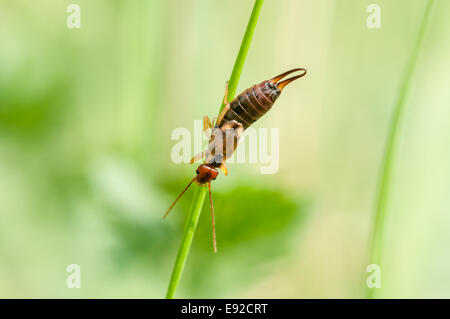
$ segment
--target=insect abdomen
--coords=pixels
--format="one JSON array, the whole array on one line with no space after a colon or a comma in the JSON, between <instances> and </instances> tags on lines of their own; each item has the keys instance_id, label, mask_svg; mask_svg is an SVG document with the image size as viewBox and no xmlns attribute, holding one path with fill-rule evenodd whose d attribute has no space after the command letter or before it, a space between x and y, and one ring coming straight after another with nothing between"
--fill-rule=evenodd
<instances>
[{"instance_id":1,"label":"insect abdomen","mask_svg":"<svg viewBox=\"0 0 450 319\"><path fill-rule=\"evenodd\" d=\"M230 104L230 110L225 114L224 119L230 121L235 120L242 124L245 130L248 127L266 113L272 106L280 94L280 90L278 90L277 85L269 82L270 81L265 81L246 90L237 96Z\"/></svg>"}]
</instances>

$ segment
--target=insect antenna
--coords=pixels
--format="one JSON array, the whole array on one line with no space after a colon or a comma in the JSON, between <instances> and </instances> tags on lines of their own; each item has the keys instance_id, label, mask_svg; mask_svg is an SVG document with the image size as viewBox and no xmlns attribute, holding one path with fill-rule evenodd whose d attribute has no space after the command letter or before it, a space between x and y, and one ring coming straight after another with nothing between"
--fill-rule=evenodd
<instances>
[{"instance_id":1,"label":"insect antenna","mask_svg":"<svg viewBox=\"0 0 450 319\"><path fill-rule=\"evenodd\" d=\"M210 201L210 205L212 221L212 225L213 241L214 252L217 253L217 248L216 237L215 226L214 209L212 200L211 187L211 182L208 182L209 196Z\"/></svg>"},{"instance_id":2,"label":"insect antenna","mask_svg":"<svg viewBox=\"0 0 450 319\"><path fill-rule=\"evenodd\" d=\"M178 196L169 208L165 213L162 218L165 219L166 217L178 201L183 195L186 191L191 185L195 180L196 178L195 176L188 184L185 188Z\"/></svg>"}]
</instances>

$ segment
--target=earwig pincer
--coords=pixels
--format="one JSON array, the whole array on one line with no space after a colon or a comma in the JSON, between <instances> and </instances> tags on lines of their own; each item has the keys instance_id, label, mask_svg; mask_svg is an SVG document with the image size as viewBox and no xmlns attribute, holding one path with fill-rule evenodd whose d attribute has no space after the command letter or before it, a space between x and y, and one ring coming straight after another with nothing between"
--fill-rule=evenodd
<instances>
[{"instance_id":1,"label":"earwig pincer","mask_svg":"<svg viewBox=\"0 0 450 319\"><path fill-rule=\"evenodd\" d=\"M198 166L196 171L196 175L179 195L163 216L164 219L193 182L201 186L207 186L209 191L210 206L212 221L213 242L214 252L217 252L214 212L211 191L211 181L216 179L219 173L218 169L221 169L224 175L229 174L226 165L226 160L232 156L238 144L242 137L243 131L269 111L285 87L293 81L306 75L306 69L302 68L296 68L281 74L269 80L264 81L249 88L237 96L230 102L228 102L228 85L226 86L224 102L225 106L216 120L211 121L206 115L203 119L203 129L206 135L209 139L209 144L205 151L194 156L191 160L191 164L199 160L204 158L204 163ZM282 81L281 80L290 74L298 71L302 73Z\"/></svg>"}]
</instances>

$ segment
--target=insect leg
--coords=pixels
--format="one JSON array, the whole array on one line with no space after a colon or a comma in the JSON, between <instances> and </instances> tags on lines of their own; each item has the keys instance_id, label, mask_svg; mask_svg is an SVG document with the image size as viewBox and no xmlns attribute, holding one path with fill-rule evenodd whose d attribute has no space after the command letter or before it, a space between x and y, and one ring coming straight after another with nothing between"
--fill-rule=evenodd
<instances>
[{"instance_id":1,"label":"insect leg","mask_svg":"<svg viewBox=\"0 0 450 319\"><path fill-rule=\"evenodd\" d=\"M205 156L205 151L202 152L197 154L193 157L191 158L190 163L191 164L192 164L197 161L201 159Z\"/></svg>"},{"instance_id":2,"label":"insect leg","mask_svg":"<svg viewBox=\"0 0 450 319\"><path fill-rule=\"evenodd\" d=\"M205 115L203 118L203 130L205 134L205 135L209 140L211 137L211 133L210 128L212 128L213 127L211 122L208 116Z\"/></svg>"},{"instance_id":3,"label":"insect leg","mask_svg":"<svg viewBox=\"0 0 450 319\"><path fill-rule=\"evenodd\" d=\"M213 117L213 119L211 123L211 127L212 129L215 125L217 120L217 117Z\"/></svg>"},{"instance_id":4,"label":"insect leg","mask_svg":"<svg viewBox=\"0 0 450 319\"><path fill-rule=\"evenodd\" d=\"M226 105L220 113L217 119L216 125L220 125L225 115L228 111L230 108L230 104L228 101L228 80L226 83L225 91L225 95L223 103Z\"/></svg>"},{"instance_id":5,"label":"insect leg","mask_svg":"<svg viewBox=\"0 0 450 319\"><path fill-rule=\"evenodd\" d=\"M220 168L225 176L229 175L228 174L228 169L227 169L225 161L223 161L220 166Z\"/></svg>"},{"instance_id":6,"label":"insect leg","mask_svg":"<svg viewBox=\"0 0 450 319\"><path fill-rule=\"evenodd\" d=\"M224 104L228 104L228 85L229 81L226 81L225 90L225 94L223 102Z\"/></svg>"},{"instance_id":7,"label":"insect leg","mask_svg":"<svg viewBox=\"0 0 450 319\"><path fill-rule=\"evenodd\" d=\"M221 112L218 117L216 125L220 125L220 124L222 121L225 115L228 111L230 108L230 104L228 103Z\"/></svg>"}]
</instances>

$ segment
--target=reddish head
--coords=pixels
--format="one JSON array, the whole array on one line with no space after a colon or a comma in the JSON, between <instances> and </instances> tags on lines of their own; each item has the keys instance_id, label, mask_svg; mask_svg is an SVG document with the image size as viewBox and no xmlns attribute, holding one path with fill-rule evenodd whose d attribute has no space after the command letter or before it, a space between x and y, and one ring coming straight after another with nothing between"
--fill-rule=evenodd
<instances>
[{"instance_id":1,"label":"reddish head","mask_svg":"<svg viewBox=\"0 0 450 319\"><path fill-rule=\"evenodd\" d=\"M209 165L205 164L200 164L202 165L199 165L196 171L197 175L195 178L195 182L200 185L206 184L212 180L216 180L218 173L217 169Z\"/></svg>"},{"instance_id":2,"label":"reddish head","mask_svg":"<svg viewBox=\"0 0 450 319\"><path fill-rule=\"evenodd\" d=\"M213 242L214 252L217 252L217 248L215 231L215 227L214 212L211 191L211 181L216 179L218 172L216 168L207 164L201 164L196 171L197 175L193 178L191 180L182 192L178 196L166 212L163 217L164 218L166 217L177 202L183 195L190 186L195 182L201 186L206 185L208 186L210 202L211 214L212 218L213 234Z\"/></svg>"}]
</instances>

